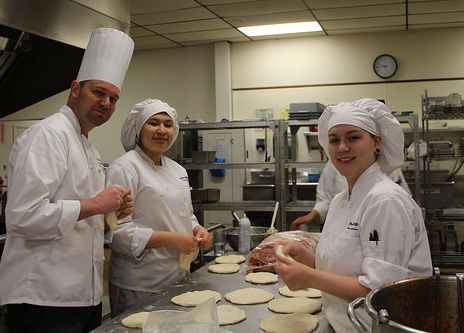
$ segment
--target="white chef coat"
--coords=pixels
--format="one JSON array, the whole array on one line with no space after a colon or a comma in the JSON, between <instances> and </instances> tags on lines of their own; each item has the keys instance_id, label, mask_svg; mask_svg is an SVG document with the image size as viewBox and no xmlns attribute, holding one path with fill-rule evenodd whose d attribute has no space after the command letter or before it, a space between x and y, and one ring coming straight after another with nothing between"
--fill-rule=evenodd
<instances>
[{"instance_id":1,"label":"white chef coat","mask_svg":"<svg viewBox=\"0 0 464 333\"><path fill-rule=\"evenodd\" d=\"M77 222L80 211L80 200L91 198L104 189L104 174L99 154L81 132L81 128L75 115L69 107L63 106L59 112L30 127L16 140L9 156L8 173L8 201L6 207L7 238L0 266L0 294L1 304L22 303L51 306L90 306L100 304L103 295L104 231L103 215L96 215Z\"/></svg>"},{"instance_id":2,"label":"white chef coat","mask_svg":"<svg viewBox=\"0 0 464 333\"><path fill-rule=\"evenodd\" d=\"M160 292L165 287L186 274L179 267L180 251L173 248L163 247L144 250L146 245L154 231L166 231L192 234L194 228L199 225L193 212L187 171L177 163L162 155L162 166L156 166L152 161L137 145L134 150L129 151L111 164L107 171L107 185L118 185L131 188L135 206L133 214L124 219L120 220L117 228L114 232L112 241L109 245L112 250L110 265L109 279L111 283L119 287L132 290L148 292Z\"/></svg>"},{"instance_id":3,"label":"white chef coat","mask_svg":"<svg viewBox=\"0 0 464 333\"><path fill-rule=\"evenodd\" d=\"M330 160L328 160L321 174L316 191L316 202L313 209L317 211L319 215L319 222L322 223L324 222L331 203L335 195L341 192L347 188L347 183L345 177L340 174ZM392 172L389 176L393 181L403 187L408 194L411 195L410 191L400 168Z\"/></svg>"},{"instance_id":4,"label":"white chef coat","mask_svg":"<svg viewBox=\"0 0 464 333\"><path fill-rule=\"evenodd\" d=\"M380 171L379 163L375 163L359 177L350 196L348 189L336 195L330 207L326 221L316 252L316 269L344 276L358 276L359 283L372 290L391 282L407 278L432 275L432 265L426 229L423 220L421 209L407 193ZM322 300L327 317L336 332L355 331L347 316L348 302L337 297L324 293ZM380 241L369 240L375 229Z\"/></svg>"}]
</instances>

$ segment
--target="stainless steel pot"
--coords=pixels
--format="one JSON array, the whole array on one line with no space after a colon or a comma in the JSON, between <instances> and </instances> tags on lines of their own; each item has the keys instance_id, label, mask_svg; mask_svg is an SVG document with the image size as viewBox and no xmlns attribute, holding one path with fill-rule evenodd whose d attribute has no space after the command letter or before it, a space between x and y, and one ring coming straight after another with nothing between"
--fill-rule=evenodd
<instances>
[{"instance_id":1,"label":"stainless steel pot","mask_svg":"<svg viewBox=\"0 0 464 333\"><path fill-rule=\"evenodd\" d=\"M254 249L258 244L268 236L266 233L268 227L260 227L252 226L250 230L250 250ZM238 250L238 227L230 227L224 229L223 232L226 238L226 242L236 251Z\"/></svg>"},{"instance_id":2,"label":"stainless steel pot","mask_svg":"<svg viewBox=\"0 0 464 333\"><path fill-rule=\"evenodd\" d=\"M464 275L458 274L454 276L443 276L437 275L432 277L408 279L388 284L370 292L365 298L359 298L349 304L348 311L348 317L359 332L462 332L460 323L462 316L461 296ZM356 309L362 305L372 320L372 325L371 329L366 328L359 320L356 315Z\"/></svg>"}]
</instances>

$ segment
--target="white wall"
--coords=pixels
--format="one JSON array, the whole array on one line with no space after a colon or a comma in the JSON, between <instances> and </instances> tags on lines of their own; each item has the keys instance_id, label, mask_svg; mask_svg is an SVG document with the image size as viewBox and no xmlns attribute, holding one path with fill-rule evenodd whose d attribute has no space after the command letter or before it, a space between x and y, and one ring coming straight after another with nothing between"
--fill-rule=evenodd
<instances>
[{"instance_id":1,"label":"white wall","mask_svg":"<svg viewBox=\"0 0 464 333\"><path fill-rule=\"evenodd\" d=\"M385 99L392 110L411 110L420 113L420 97L427 88L430 95L441 96L456 92L464 93L464 28L332 36L235 43L231 44L231 60L233 117L237 119L254 118L254 109L273 108L276 119L280 117L280 110L293 102L305 102L316 101L327 104L367 97ZM149 97L162 99L177 109L181 120L188 116L192 119L202 119L206 121L215 121L215 58L213 45L135 52L127 74L122 93L116 112L108 123L90 132L90 138L101 154L103 161L109 163L124 152L120 142L120 129L125 116L133 104ZM66 103L68 92L66 91L0 120L18 120L42 118L57 111L61 105ZM372 64L375 57L382 53L390 53L397 58L399 65L398 73L389 81L378 79L373 72ZM461 78L459 80L413 82L409 80Z\"/></svg>"}]
</instances>

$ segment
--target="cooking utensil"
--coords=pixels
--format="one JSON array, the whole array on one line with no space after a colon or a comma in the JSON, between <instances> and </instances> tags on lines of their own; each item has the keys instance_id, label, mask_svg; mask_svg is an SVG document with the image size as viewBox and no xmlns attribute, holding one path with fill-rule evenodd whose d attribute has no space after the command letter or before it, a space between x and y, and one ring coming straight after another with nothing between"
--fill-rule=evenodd
<instances>
[{"instance_id":1,"label":"cooking utensil","mask_svg":"<svg viewBox=\"0 0 464 333\"><path fill-rule=\"evenodd\" d=\"M407 279L387 284L372 291L364 298L359 298L349 304L348 311L348 317L359 332L442 332L447 331L462 332L459 315L462 309L459 300L458 282L456 276L437 276ZM372 328L367 328L357 319L355 309L363 305L366 311L372 319Z\"/></svg>"},{"instance_id":2,"label":"cooking utensil","mask_svg":"<svg viewBox=\"0 0 464 333\"><path fill-rule=\"evenodd\" d=\"M239 224L240 220L240 219L235 212L236 211L232 211L231 213L237 223L237 225Z\"/></svg>"},{"instance_id":3,"label":"cooking utensil","mask_svg":"<svg viewBox=\"0 0 464 333\"><path fill-rule=\"evenodd\" d=\"M278 232L278 231L274 226L278 209L279 205L279 203L280 202L276 201L274 211L272 218L271 224L270 228L266 231L266 234L270 235Z\"/></svg>"},{"instance_id":4,"label":"cooking utensil","mask_svg":"<svg viewBox=\"0 0 464 333\"><path fill-rule=\"evenodd\" d=\"M260 227L252 226L250 229L250 250L252 250L263 240L269 235L266 234L267 228L265 227ZM226 238L226 242L228 243L231 248L238 252L238 227L230 227L224 229L223 232Z\"/></svg>"}]
</instances>

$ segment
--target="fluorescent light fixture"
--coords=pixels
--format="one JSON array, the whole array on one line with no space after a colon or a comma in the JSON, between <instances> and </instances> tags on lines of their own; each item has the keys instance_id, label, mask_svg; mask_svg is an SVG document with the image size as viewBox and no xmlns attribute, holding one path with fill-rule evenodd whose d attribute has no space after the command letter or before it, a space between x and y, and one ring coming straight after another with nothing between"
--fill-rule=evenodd
<instances>
[{"instance_id":1,"label":"fluorescent light fixture","mask_svg":"<svg viewBox=\"0 0 464 333\"><path fill-rule=\"evenodd\" d=\"M275 35L280 34L288 34L295 33L308 32L321 31L322 29L319 24L315 21L310 21L306 22L302 22L290 23L267 25L256 26L242 27L237 28L246 35L250 37L255 36Z\"/></svg>"}]
</instances>

